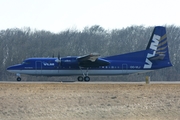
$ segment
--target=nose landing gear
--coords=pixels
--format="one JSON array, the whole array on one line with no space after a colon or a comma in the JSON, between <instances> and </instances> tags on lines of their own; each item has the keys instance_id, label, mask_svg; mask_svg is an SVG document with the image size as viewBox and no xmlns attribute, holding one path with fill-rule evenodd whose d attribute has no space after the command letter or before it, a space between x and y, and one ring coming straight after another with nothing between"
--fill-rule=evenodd
<instances>
[{"instance_id":1,"label":"nose landing gear","mask_svg":"<svg viewBox=\"0 0 180 120\"><path fill-rule=\"evenodd\" d=\"M19 73L16 74L17 78L16 80L19 81L21 81L21 78Z\"/></svg>"},{"instance_id":2,"label":"nose landing gear","mask_svg":"<svg viewBox=\"0 0 180 120\"><path fill-rule=\"evenodd\" d=\"M19 77L17 77L17 81L21 81L21 78Z\"/></svg>"}]
</instances>

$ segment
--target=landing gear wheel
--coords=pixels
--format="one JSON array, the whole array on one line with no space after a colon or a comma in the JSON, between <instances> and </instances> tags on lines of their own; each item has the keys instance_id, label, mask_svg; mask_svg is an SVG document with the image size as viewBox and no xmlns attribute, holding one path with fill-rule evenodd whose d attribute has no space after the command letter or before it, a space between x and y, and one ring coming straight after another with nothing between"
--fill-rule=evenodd
<instances>
[{"instance_id":1,"label":"landing gear wheel","mask_svg":"<svg viewBox=\"0 0 180 120\"><path fill-rule=\"evenodd\" d=\"M89 76L85 76L84 79L84 81L89 82L90 81L90 77Z\"/></svg>"},{"instance_id":2,"label":"landing gear wheel","mask_svg":"<svg viewBox=\"0 0 180 120\"><path fill-rule=\"evenodd\" d=\"M76 79L78 79L78 81L82 82L83 80L83 78L84 77L80 76Z\"/></svg>"},{"instance_id":3,"label":"landing gear wheel","mask_svg":"<svg viewBox=\"0 0 180 120\"><path fill-rule=\"evenodd\" d=\"M18 76L17 81L21 81L21 78L19 77Z\"/></svg>"}]
</instances>

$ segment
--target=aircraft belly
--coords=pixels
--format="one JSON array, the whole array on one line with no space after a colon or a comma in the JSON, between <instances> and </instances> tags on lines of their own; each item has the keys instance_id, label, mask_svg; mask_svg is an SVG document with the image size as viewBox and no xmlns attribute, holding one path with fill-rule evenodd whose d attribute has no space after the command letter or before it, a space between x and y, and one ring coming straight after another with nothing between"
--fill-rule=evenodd
<instances>
[{"instance_id":1,"label":"aircraft belly","mask_svg":"<svg viewBox=\"0 0 180 120\"><path fill-rule=\"evenodd\" d=\"M128 74L137 73L144 72L148 72L148 70L127 70L125 71L121 70L88 70L88 75L121 75ZM51 71L47 70L42 70L42 75L53 76L53 75L56 76L71 76L82 75L84 71L85 74L86 72L86 70L83 70L83 72L80 70L49 70Z\"/></svg>"},{"instance_id":2,"label":"aircraft belly","mask_svg":"<svg viewBox=\"0 0 180 120\"><path fill-rule=\"evenodd\" d=\"M50 76L71 76L82 75L84 71L85 74L86 72L86 70L83 70L83 72L80 70L36 70L36 73L35 70L14 70L10 72L23 74L34 75ZM88 70L88 75L105 75L103 76L110 75L119 75L130 74L137 73L146 72L153 71L151 70L124 70L126 71L122 70Z\"/></svg>"}]
</instances>

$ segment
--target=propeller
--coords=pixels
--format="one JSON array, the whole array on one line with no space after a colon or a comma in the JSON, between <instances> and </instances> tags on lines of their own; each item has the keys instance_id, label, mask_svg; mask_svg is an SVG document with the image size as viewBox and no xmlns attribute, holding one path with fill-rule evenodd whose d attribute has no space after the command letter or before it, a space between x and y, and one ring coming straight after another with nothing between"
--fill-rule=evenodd
<instances>
[{"instance_id":1,"label":"propeller","mask_svg":"<svg viewBox=\"0 0 180 120\"><path fill-rule=\"evenodd\" d=\"M59 52L58 53L58 57L55 61L55 62L59 63L59 66L61 62L61 58Z\"/></svg>"},{"instance_id":2,"label":"propeller","mask_svg":"<svg viewBox=\"0 0 180 120\"><path fill-rule=\"evenodd\" d=\"M58 51L58 58L60 61L60 55Z\"/></svg>"}]
</instances>

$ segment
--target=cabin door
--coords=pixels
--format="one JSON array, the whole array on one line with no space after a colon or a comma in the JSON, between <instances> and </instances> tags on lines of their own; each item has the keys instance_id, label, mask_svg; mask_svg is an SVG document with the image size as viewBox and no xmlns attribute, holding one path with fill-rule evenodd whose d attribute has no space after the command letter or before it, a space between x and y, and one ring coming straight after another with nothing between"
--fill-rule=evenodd
<instances>
[{"instance_id":1,"label":"cabin door","mask_svg":"<svg viewBox=\"0 0 180 120\"><path fill-rule=\"evenodd\" d=\"M122 64L122 72L123 74L127 74L128 65L126 64Z\"/></svg>"},{"instance_id":2,"label":"cabin door","mask_svg":"<svg viewBox=\"0 0 180 120\"><path fill-rule=\"evenodd\" d=\"M40 61L36 61L35 64L35 74L40 75L42 74L42 62Z\"/></svg>"}]
</instances>

